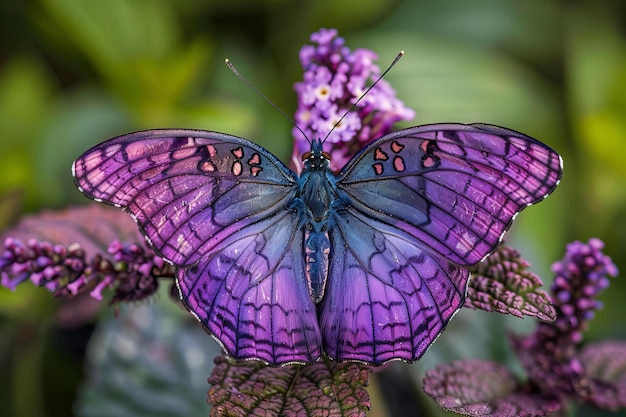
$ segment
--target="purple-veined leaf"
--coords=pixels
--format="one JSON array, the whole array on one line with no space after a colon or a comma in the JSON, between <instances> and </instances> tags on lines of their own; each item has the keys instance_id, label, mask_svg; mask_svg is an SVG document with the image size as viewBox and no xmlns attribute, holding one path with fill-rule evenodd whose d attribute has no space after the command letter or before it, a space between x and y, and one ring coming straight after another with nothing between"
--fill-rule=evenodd
<instances>
[{"instance_id":1,"label":"purple-veined leaf","mask_svg":"<svg viewBox=\"0 0 626 417\"><path fill-rule=\"evenodd\" d=\"M556 312L547 293L539 288L544 284L537 275L527 270L529 263L522 258L517 250L507 247L501 246L495 253L473 268L466 300L464 306L469 308L509 314L519 317L528 316L537 318L543 321L551 322L556 319Z\"/></svg>"},{"instance_id":2,"label":"purple-veined leaf","mask_svg":"<svg viewBox=\"0 0 626 417\"><path fill-rule=\"evenodd\" d=\"M426 393L436 400L442 408L460 414L474 416L508 417L521 416L544 416L559 409L561 405L558 400L544 398L536 394L522 392L519 388L517 380L506 367L493 362L475 359L452 362L427 371L424 380L424 389Z\"/></svg>"},{"instance_id":3,"label":"purple-veined leaf","mask_svg":"<svg viewBox=\"0 0 626 417\"><path fill-rule=\"evenodd\" d=\"M26 242L30 239L36 239L40 241L47 241L55 244L70 245L78 242L88 258L107 251L109 244L114 240L143 243L144 239L139 233L131 217L115 208L94 203L86 206L68 208L60 211L46 210L36 214L23 217L17 225L3 232L0 236L3 242L5 237L10 236Z\"/></svg>"},{"instance_id":4,"label":"purple-veined leaf","mask_svg":"<svg viewBox=\"0 0 626 417\"><path fill-rule=\"evenodd\" d=\"M209 381L212 386L208 394L208 400L212 407L211 415L235 417L252 416L322 416L350 417L365 416L370 406L369 397L364 387L368 384L370 370L367 366L354 363L338 363L330 361L321 361L305 365L289 365L281 367L270 367L259 361L235 362L223 356L215 358L215 367Z\"/></svg>"},{"instance_id":5,"label":"purple-veined leaf","mask_svg":"<svg viewBox=\"0 0 626 417\"><path fill-rule=\"evenodd\" d=\"M626 407L626 342L614 341L605 341L585 346L580 353L579 358L585 370L586 375L592 379L591 386L591 395L586 399L598 407L605 409L616 410L620 408Z\"/></svg>"}]
</instances>

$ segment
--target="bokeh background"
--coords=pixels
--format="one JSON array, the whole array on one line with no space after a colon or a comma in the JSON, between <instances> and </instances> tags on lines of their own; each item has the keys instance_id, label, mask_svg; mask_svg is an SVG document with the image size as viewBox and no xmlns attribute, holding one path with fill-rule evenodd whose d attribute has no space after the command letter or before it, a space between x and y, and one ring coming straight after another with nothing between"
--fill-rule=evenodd
<instances>
[{"instance_id":1,"label":"bokeh background","mask_svg":"<svg viewBox=\"0 0 626 417\"><path fill-rule=\"evenodd\" d=\"M402 49L407 54L387 77L401 99L418 113L411 125L445 121L494 123L518 130L544 141L564 155L565 172L561 186L549 199L523 213L508 236L508 242L521 250L547 285L551 282L550 264L562 256L567 241L600 237L617 266L626 273L626 3L621 0L473 0L382 1L378 0L211 0L26 0L0 2L0 228L11 227L23 214L88 203L73 185L69 166L88 147L116 135L145 128L182 127L222 131L249 138L286 160L291 152L290 124L242 83L222 63L227 56L248 79L288 114L297 108L292 85L302 77L297 51L319 27L337 27L350 48L364 47L378 52L382 68ZM55 301L45 290L22 284L14 294L0 287L0 415L25 417L72 416L207 416L206 381L219 347L170 301L167 288L150 302L117 310L88 303ZM478 357L501 361L522 372L506 343L506 332L531 330L534 322L493 314L465 311L460 313L419 364L394 364L371 377L372 416L446 415L420 390L423 371L455 358ZM617 276L601 300L606 304L585 334L586 340L626 339L626 279ZM571 416L620 415L574 406Z\"/></svg>"}]
</instances>

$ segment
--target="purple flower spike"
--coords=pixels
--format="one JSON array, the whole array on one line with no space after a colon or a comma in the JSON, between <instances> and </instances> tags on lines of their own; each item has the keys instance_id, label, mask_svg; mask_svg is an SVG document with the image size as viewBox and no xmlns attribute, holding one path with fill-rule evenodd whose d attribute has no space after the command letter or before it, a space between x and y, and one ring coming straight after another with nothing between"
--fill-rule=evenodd
<instances>
[{"instance_id":1,"label":"purple flower spike","mask_svg":"<svg viewBox=\"0 0 626 417\"><path fill-rule=\"evenodd\" d=\"M293 86L298 94L298 108L295 114L295 121L306 137L297 128L293 129L295 144L291 164L297 172L301 171L301 156L310 149L310 141L317 138L323 139L328 137L324 144L324 149L331 154L331 170L338 171L365 144L391 131L392 125L401 120L410 120L415 116L414 111L408 108L395 96L395 92L385 80L381 80L358 104L356 109L346 115L353 105L380 74L380 68L373 62L378 58L374 52L366 49L357 49L351 52L335 29L321 29L309 38L317 45L305 45L300 52L300 62L305 71L302 83L298 82Z\"/></svg>"},{"instance_id":2,"label":"purple flower spike","mask_svg":"<svg viewBox=\"0 0 626 417\"><path fill-rule=\"evenodd\" d=\"M535 332L528 336L512 338L513 344L528 374L530 381L538 387L540 391L561 398L576 398L588 401L592 396L593 382L586 373L578 358L578 345L583 339L582 335L594 313L601 305L595 298L608 286L608 276L616 276L618 271L610 258L602 253L604 243L598 239L591 239L588 243L576 241L567 245L565 257L561 261L554 263L552 267L555 277L552 287L553 303L557 312L557 319L553 324L540 323Z\"/></svg>"},{"instance_id":3,"label":"purple flower spike","mask_svg":"<svg viewBox=\"0 0 626 417\"><path fill-rule=\"evenodd\" d=\"M556 275L552 289L554 301L557 307L558 317L554 325L560 330L565 333L584 331L587 327L589 312L597 309L602 305L594 298L608 287L608 276L617 276L618 270L609 257L600 252L604 246L603 242L598 239L590 239L589 243L585 244L578 241L568 244L564 259L553 264L552 269ZM560 300L570 300L565 302Z\"/></svg>"},{"instance_id":4,"label":"purple flower spike","mask_svg":"<svg viewBox=\"0 0 626 417\"><path fill-rule=\"evenodd\" d=\"M89 207L72 209L64 212L50 212L27 218L15 228L7 233L0 259L0 285L13 290L21 283L30 280L34 285L44 287L58 296L71 298L87 290L93 298L100 300L104 299L103 291L108 288L114 288L114 295L111 302L140 300L149 297L157 290L159 277L174 277L174 268L143 245L143 241L124 244L115 239L119 230L126 230L128 225L134 227L131 220L123 213L95 205ZM28 238L26 245L20 238L32 236L53 236L62 235L62 243L52 244L43 239ZM110 242L108 253L101 252L102 244ZM92 225L92 218L103 219L96 225ZM123 233L118 236L128 237Z\"/></svg>"},{"instance_id":5,"label":"purple flower spike","mask_svg":"<svg viewBox=\"0 0 626 417\"><path fill-rule=\"evenodd\" d=\"M172 266L163 262L162 258L156 256L152 253L147 251L142 247L134 243L124 245L115 240L109 246L109 252L117 263L115 268L118 272L117 281L117 286L113 297L112 302L141 300L153 294L158 288L158 277L165 276L171 276L173 270Z\"/></svg>"},{"instance_id":6,"label":"purple flower spike","mask_svg":"<svg viewBox=\"0 0 626 417\"><path fill-rule=\"evenodd\" d=\"M52 292L68 281L76 278L80 270L77 271L76 266L84 264L84 252L76 245L65 249L62 245L53 245L46 241L40 242L31 238L26 245L21 240L10 237L6 237L4 244L4 251L0 261L2 272L2 285L12 290L29 278L34 285L46 287Z\"/></svg>"}]
</instances>

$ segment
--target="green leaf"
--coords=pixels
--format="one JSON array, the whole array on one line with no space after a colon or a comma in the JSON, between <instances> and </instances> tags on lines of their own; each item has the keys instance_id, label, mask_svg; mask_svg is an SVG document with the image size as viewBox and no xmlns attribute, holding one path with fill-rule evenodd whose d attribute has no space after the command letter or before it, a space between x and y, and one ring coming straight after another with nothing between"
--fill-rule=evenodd
<instances>
[{"instance_id":1,"label":"green leaf","mask_svg":"<svg viewBox=\"0 0 626 417\"><path fill-rule=\"evenodd\" d=\"M556 312L550 301L550 296L544 291L540 289L543 283L537 275L527 270L529 263L520 257L520 253L514 249L501 246L495 253L473 268L467 296L464 306L470 308L509 314L519 317L527 316L536 317L541 320L550 322L556 320Z\"/></svg>"},{"instance_id":2,"label":"green leaf","mask_svg":"<svg viewBox=\"0 0 626 417\"><path fill-rule=\"evenodd\" d=\"M42 63L32 58L17 57L5 63L0 76L0 124L3 128L3 152L16 146L24 146L24 137L31 137L41 129L41 123L49 106L53 89L51 78L44 70Z\"/></svg>"},{"instance_id":3,"label":"green leaf","mask_svg":"<svg viewBox=\"0 0 626 417\"><path fill-rule=\"evenodd\" d=\"M8 60L0 73L0 126L2 126L2 150L0 154L0 193L4 193L8 190L15 189L23 190L26 185L36 184L37 180L32 167L36 165L32 157L32 153L38 146L37 136L41 130L44 123L46 112L51 107L52 84L49 76L42 68L41 63L32 58L19 57ZM25 198L31 197L36 198L25 194Z\"/></svg>"},{"instance_id":4,"label":"green leaf","mask_svg":"<svg viewBox=\"0 0 626 417\"><path fill-rule=\"evenodd\" d=\"M439 0L435 1L426 1L404 2L380 24L386 31L409 27L413 35L425 34L441 38L454 38L477 44L482 44L512 53L516 56L524 56L524 61L539 59L544 60L554 59L554 52L563 45L559 44L562 27L563 11L560 3L547 1L528 1L521 4L515 0L488 0L465 2L454 0ZM416 17L419 17L419 24L415 24Z\"/></svg>"},{"instance_id":5,"label":"green leaf","mask_svg":"<svg viewBox=\"0 0 626 417\"><path fill-rule=\"evenodd\" d=\"M571 108L573 112L573 119L576 123L573 130L574 136L581 146L585 156L585 161L589 165L589 156L595 157L602 164L619 174L621 182L626 175L626 169L622 156L626 150L624 135L626 128L626 120L624 116L626 108L626 45L621 30L615 23L615 19L607 11L591 10L581 6L572 16L571 23L575 30L570 31L569 36L568 62L569 86L571 90Z\"/></svg>"},{"instance_id":6,"label":"green leaf","mask_svg":"<svg viewBox=\"0 0 626 417\"><path fill-rule=\"evenodd\" d=\"M209 402L213 407L211 416L227 416L231 417L256 416L268 417L289 415L298 416L365 416L370 406L369 397L364 387L367 385L370 369L363 365L352 363L320 362L304 365L292 365L281 367L270 367L259 361L251 361L238 363L222 356L215 359L216 366L208 382L212 385L209 393Z\"/></svg>"},{"instance_id":7,"label":"green leaf","mask_svg":"<svg viewBox=\"0 0 626 417\"><path fill-rule=\"evenodd\" d=\"M106 2L75 0L44 0L44 5L51 18L46 21L48 32L62 33L65 40L58 41L67 44L73 44L91 63L109 85L110 89L138 114L139 121L148 125L171 123L169 116L171 110L186 93L191 93L210 50L208 42L202 38L180 45L180 21L176 19L176 8L173 3L161 0L143 1L120 1Z\"/></svg>"},{"instance_id":8,"label":"green leaf","mask_svg":"<svg viewBox=\"0 0 626 417\"><path fill-rule=\"evenodd\" d=\"M482 122L505 126L523 131L555 147L559 137L560 121L558 117L558 102L555 89L524 63L503 54L480 45L470 43L465 39L452 39L421 34L414 35L398 30L390 32L379 32L362 39L353 36L348 42L348 46L356 45L370 48L376 51L388 51L380 55L380 62L391 62L397 49L389 50L390 45L406 50L403 59L385 78L394 88L401 89L397 96L416 111L416 120L411 124L439 123L443 121ZM543 137L549 133L551 137Z\"/></svg>"},{"instance_id":9,"label":"green leaf","mask_svg":"<svg viewBox=\"0 0 626 417\"><path fill-rule=\"evenodd\" d=\"M174 310L164 310L165 305L145 305L139 308L131 307L122 310L117 319L110 315L108 319L100 322L88 348L87 367L88 378L78 396L75 413L81 417L139 416L162 417L207 417L209 410L206 401L206 379L213 365L211 359L220 352L219 346L211 340L205 332L185 315Z\"/></svg>"},{"instance_id":10,"label":"green leaf","mask_svg":"<svg viewBox=\"0 0 626 417\"><path fill-rule=\"evenodd\" d=\"M83 52L101 71L117 73L123 70L128 61L149 57L155 59L162 58L175 49L178 39L178 25L172 7L165 1L117 1L107 2L76 0L43 0L42 4L69 41L77 45Z\"/></svg>"}]
</instances>

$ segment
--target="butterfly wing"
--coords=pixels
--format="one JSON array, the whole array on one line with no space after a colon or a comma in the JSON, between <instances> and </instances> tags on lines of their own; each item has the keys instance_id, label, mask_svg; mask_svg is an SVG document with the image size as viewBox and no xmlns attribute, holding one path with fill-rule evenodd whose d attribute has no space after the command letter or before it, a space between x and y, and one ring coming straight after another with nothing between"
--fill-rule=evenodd
<instances>
[{"instance_id":1,"label":"butterfly wing","mask_svg":"<svg viewBox=\"0 0 626 417\"><path fill-rule=\"evenodd\" d=\"M420 126L398 131L374 141L351 160L338 176L337 187L347 193L353 206L365 216L375 218L406 231L451 262L466 266L476 264L494 250L518 213L524 208L543 199L555 189L561 177L562 163L560 156L544 144L518 132L495 126L480 124L441 124Z\"/></svg>"},{"instance_id":2,"label":"butterfly wing","mask_svg":"<svg viewBox=\"0 0 626 417\"><path fill-rule=\"evenodd\" d=\"M231 236L218 248L210 251L202 261L191 267L177 271L179 289L187 306L235 359L259 359L272 364L315 362L321 356L321 339L315 307L309 295L302 254L303 246L303 232L295 228L291 219L292 213L285 211L246 227Z\"/></svg>"},{"instance_id":3,"label":"butterfly wing","mask_svg":"<svg viewBox=\"0 0 626 417\"><path fill-rule=\"evenodd\" d=\"M439 255L430 251L412 236L393 226L372 218L366 218L353 207L335 216L330 238L333 260L329 274L327 291L321 306L320 322L324 348L328 356L338 361L357 361L377 365L396 359L412 361L420 357L443 330L448 321L461 306L465 296L469 274L468 270L452 264Z\"/></svg>"},{"instance_id":4,"label":"butterfly wing","mask_svg":"<svg viewBox=\"0 0 626 417\"><path fill-rule=\"evenodd\" d=\"M158 253L177 266L186 266L197 262L211 248L224 238L247 224L271 215L289 205L296 190L296 180L293 174L278 160L262 148L241 138L214 132L191 130L155 130L132 133L112 139L94 147L75 161L73 171L76 185L88 197L123 208L131 214Z\"/></svg>"},{"instance_id":5,"label":"butterfly wing","mask_svg":"<svg viewBox=\"0 0 626 417\"><path fill-rule=\"evenodd\" d=\"M297 231L298 220L290 207L297 190L297 180L294 174L273 156L262 148L241 138L214 132L191 130L155 130L134 133L109 140L88 151L73 164L74 181L82 192L93 199L121 207L131 214L155 251L179 268L177 279L182 300L210 332L215 335L228 353L237 358L252 357L275 363L310 360L319 357L320 336L314 307L305 281L301 231ZM261 330L261 324L267 322L276 327L274 332ZM278 243L277 236L286 239ZM283 354L290 348L291 355Z\"/></svg>"},{"instance_id":6,"label":"butterfly wing","mask_svg":"<svg viewBox=\"0 0 626 417\"><path fill-rule=\"evenodd\" d=\"M561 174L561 159L557 153L534 139L510 130L488 125L445 124L421 126L395 132L374 141L353 158L339 174L336 183L342 207L333 214L331 235L331 252L333 259L329 273L326 295L321 307L321 324L325 351L335 360L352 360L378 364L394 359L417 360L437 337L464 300L469 274L464 267L477 263L493 251L519 211L547 196L558 184Z\"/></svg>"}]
</instances>

